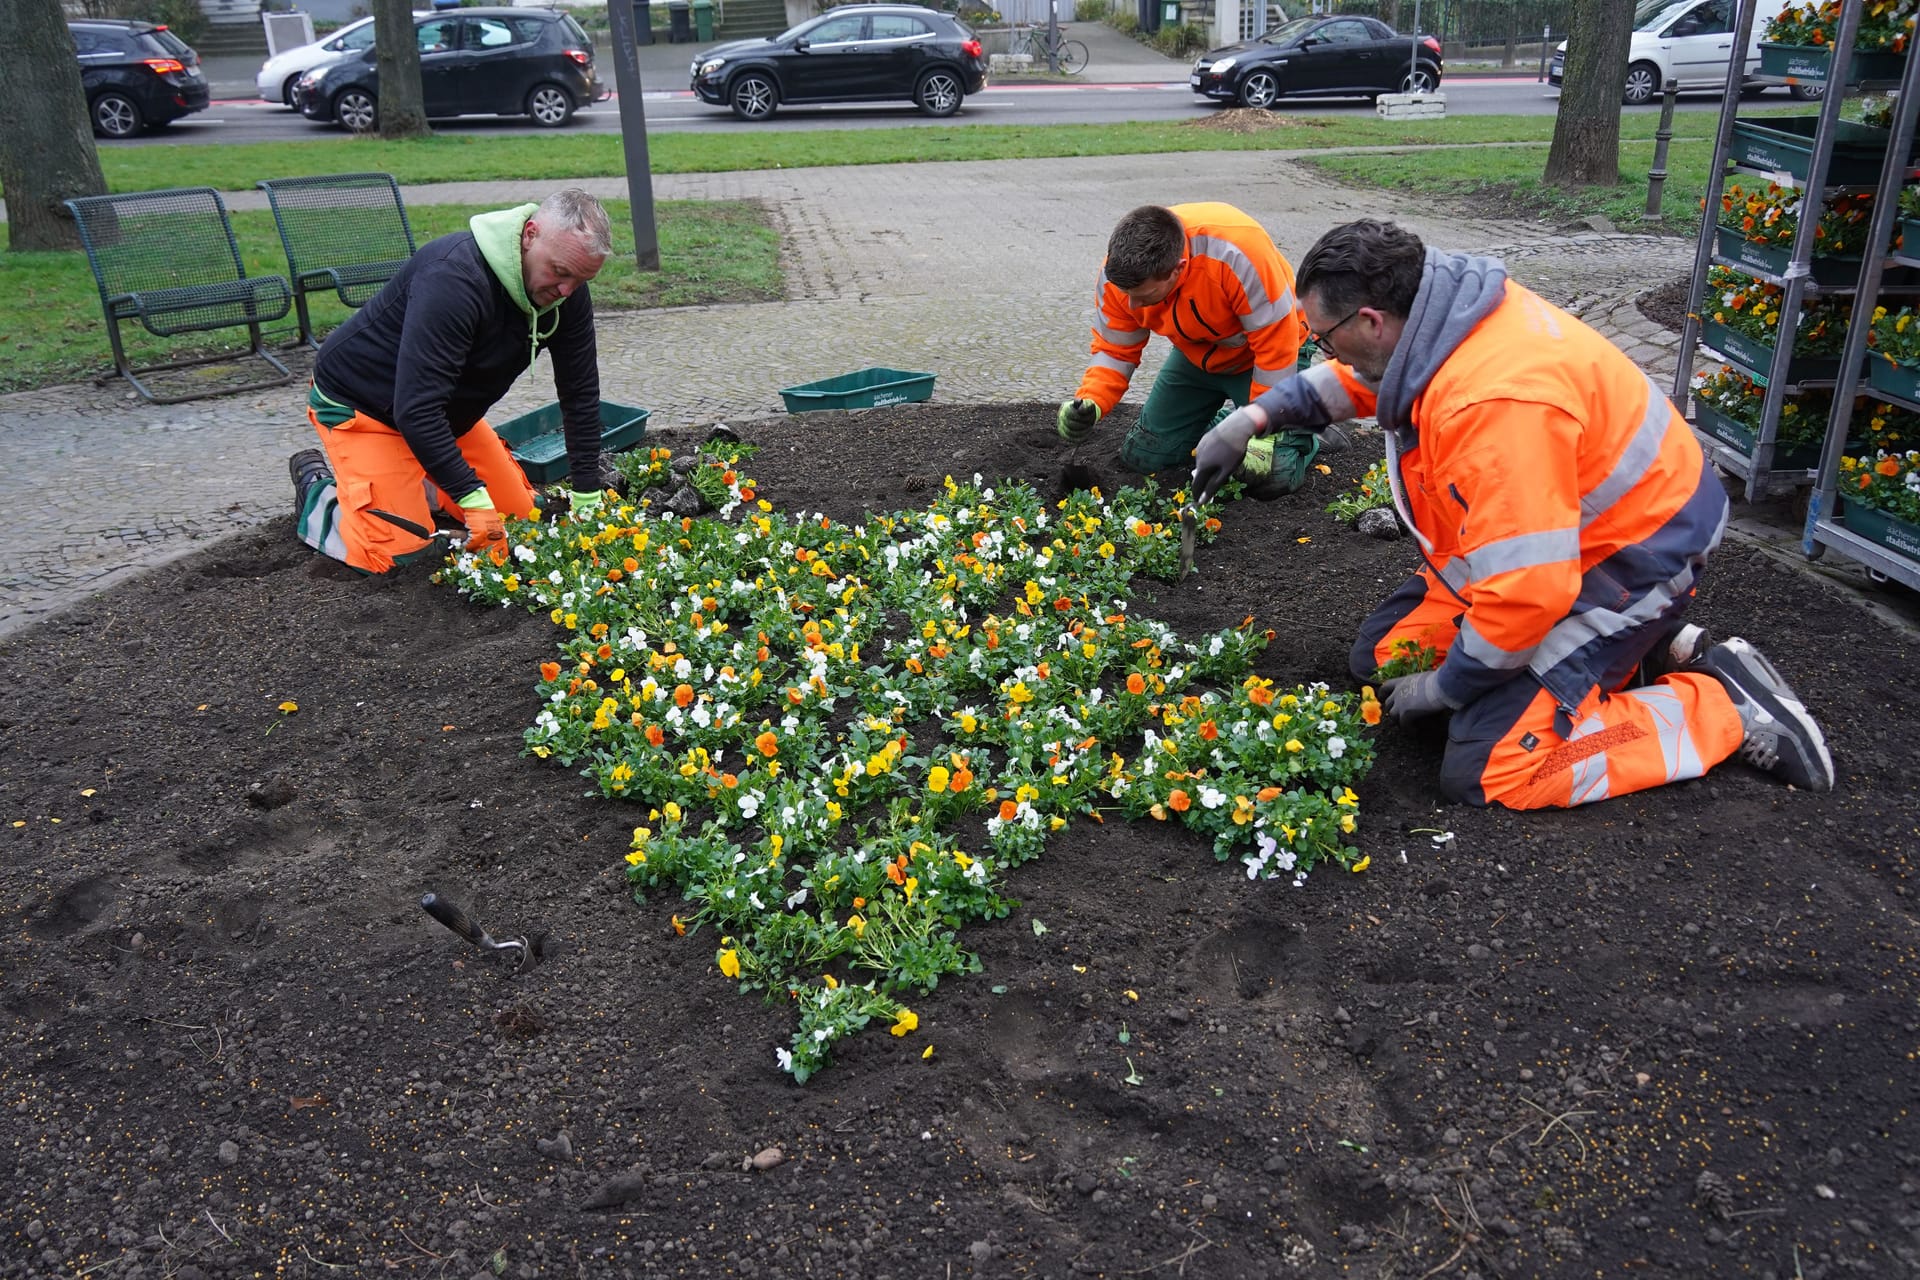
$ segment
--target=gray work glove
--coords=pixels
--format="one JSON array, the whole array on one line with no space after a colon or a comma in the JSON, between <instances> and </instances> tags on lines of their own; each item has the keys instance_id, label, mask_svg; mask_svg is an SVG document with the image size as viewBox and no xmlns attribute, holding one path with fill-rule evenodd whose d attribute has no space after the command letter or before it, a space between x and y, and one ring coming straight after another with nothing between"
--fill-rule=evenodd
<instances>
[{"instance_id":1,"label":"gray work glove","mask_svg":"<svg viewBox=\"0 0 1920 1280\"><path fill-rule=\"evenodd\" d=\"M1446 698L1440 689L1437 671L1427 671L1388 680L1383 686L1382 702L1384 711L1402 725L1409 725L1417 720L1457 709L1457 705Z\"/></svg>"},{"instance_id":2,"label":"gray work glove","mask_svg":"<svg viewBox=\"0 0 1920 1280\"><path fill-rule=\"evenodd\" d=\"M1099 407L1093 400L1078 398L1062 401L1058 414L1058 435L1069 443L1077 444L1087 436L1102 415Z\"/></svg>"},{"instance_id":3,"label":"gray work glove","mask_svg":"<svg viewBox=\"0 0 1920 1280\"><path fill-rule=\"evenodd\" d=\"M1209 502L1244 460L1249 444L1268 424L1268 414L1256 405L1248 405L1237 409L1209 430L1201 439L1196 448L1193 486L1196 506Z\"/></svg>"}]
</instances>

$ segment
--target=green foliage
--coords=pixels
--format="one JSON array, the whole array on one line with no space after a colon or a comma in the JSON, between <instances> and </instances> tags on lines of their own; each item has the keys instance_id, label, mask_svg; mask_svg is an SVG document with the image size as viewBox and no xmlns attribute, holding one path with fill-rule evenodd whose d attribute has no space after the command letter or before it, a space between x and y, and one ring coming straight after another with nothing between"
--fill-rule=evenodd
<instances>
[{"instance_id":1,"label":"green foliage","mask_svg":"<svg viewBox=\"0 0 1920 1280\"><path fill-rule=\"evenodd\" d=\"M1182 58L1196 54L1209 48L1211 44L1210 33L1205 25L1197 23L1165 24L1150 37L1149 43L1155 48L1171 57Z\"/></svg>"},{"instance_id":2,"label":"green foliage","mask_svg":"<svg viewBox=\"0 0 1920 1280\"><path fill-rule=\"evenodd\" d=\"M1076 0L1073 12L1074 20L1081 22L1099 22L1107 19L1112 11L1106 0Z\"/></svg>"},{"instance_id":3,"label":"green foliage","mask_svg":"<svg viewBox=\"0 0 1920 1280\"><path fill-rule=\"evenodd\" d=\"M1362 512L1391 504L1392 496L1385 463L1383 459L1372 464L1367 471L1355 484L1352 490L1334 499L1325 509L1344 522L1353 522Z\"/></svg>"},{"instance_id":4,"label":"green foliage","mask_svg":"<svg viewBox=\"0 0 1920 1280\"><path fill-rule=\"evenodd\" d=\"M1374 678L1378 684L1392 679L1435 669L1439 664L1440 658L1436 649L1408 637L1395 642L1390 659L1377 668Z\"/></svg>"},{"instance_id":5,"label":"green foliage","mask_svg":"<svg viewBox=\"0 0 1920 1280\"><path fill-rule=\"evenodd\" d=\"M209 23L197 0L121 0L113 6L116 16L164 25L188 45L197 44L209 31Z\"/></svg>"}]
</instances>

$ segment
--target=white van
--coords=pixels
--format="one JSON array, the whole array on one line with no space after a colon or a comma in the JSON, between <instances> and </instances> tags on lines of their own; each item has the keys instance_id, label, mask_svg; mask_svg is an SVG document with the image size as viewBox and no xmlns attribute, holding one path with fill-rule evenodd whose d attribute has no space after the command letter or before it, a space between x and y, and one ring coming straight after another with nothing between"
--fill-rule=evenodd
<instances>
[{"instance_id":1,"label":"white van","mask_svg":"<svg viewBox=\"0 0 1920 1280\"><path fill-rule=\"evenodd\" d=\"M1735 0L1637 0L1622 101L1632 106L1656 99L1668 77L1676 80L1681 90L1723 89L1725 85L1738 14ZM1757 5L1745 62L1745 74L1750 77L1758 71L1759 45L1772 18L1784 8L1788 0L1750 0ZM1553 54L1548 77L1550 85L1561 85L1566 45L1563 41ZM1819 98L1823 86L1792 86L1795 98Z\"/></svg>"}]
</instances>

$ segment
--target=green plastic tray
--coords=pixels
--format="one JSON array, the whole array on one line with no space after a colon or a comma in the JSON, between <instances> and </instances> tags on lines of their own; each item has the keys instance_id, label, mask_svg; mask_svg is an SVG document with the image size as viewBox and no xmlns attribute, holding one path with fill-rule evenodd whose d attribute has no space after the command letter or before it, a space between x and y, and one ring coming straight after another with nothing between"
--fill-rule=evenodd
<instances>
[{"instance_id":1,"label":"green plastic tray","mask_svg":"<svg viewBox=\"0 0 1920 1280\"><path fill-rule=\"evenodd\" d=\"M1756 445L1757 433L1706 404L1696 402L1697 431L1731 447L1750 460ZM1774 470L1807 470L1819 466L1820 446L1807 444L1778 444L1772 461Z\"/></svg>"},{"instance_id":2,"label":"green plastic tray","mask_svg":"<svg viewBox=\"0 0 1920 1280\"><path fill-rule=\"evenodd\" d=\"M1812 116L1736 118L1732 134L1731 160L1768 172L1784 172L1804 182L1811 169L1817 118ZM1844 120L1837 122L1826 182L1835 185L1876 184L1879 180L1890 136L1888 130Z\"/></svg>"},{"instance_id":3,"label":"green plastic tray","mask_svg":"<svg viewBox=\"0 0 1920 1280\"><path fill-rule=\"evenodd\" d=\"M1842 524L1851 531L1888 549L1920 560L1920 528L1900 518L1846 498L1844 494L1840 496L1839 510Z\"/></svg>"},{"instance_id":4,"label":"green plastic tray","mask_svg":"<svg viewBox=\"0 0 1920 1280\"><path fill-rule=\"evenodd\" d=\"M783 389L779 392L789 413L823 410L876 407L928 400L931 396L936 375L876 367Z\"/></svg>"},{"instance_id":5,"label":"green plastic tray","mask_svg":"<svg viewBox=\"0 0 1920 1280\"><path fill-rule=\"evenodd\" d=\"M531 483L538 485L550 484L569 475L562 409L557 402L494 426L498 435L506 442ZM644 437L649 410L601 400L602 451L617 452L635 447Z\"/></svg>"},{"instance_id":6,"label":"green plastic tray","mask_svg":"<svg viewBox=\"0 0 1920 1280\"><path fill-rule=\"evenodd\" d=\"M1770 43L1760 43L1761 74L1779 76L1803 83L1824 84L1832 77L1832 49L1826 46L1804 46ZM1905 64L1905 54L1878 50L1856 50L1852 52L1846 83L1852 85L1868 81L1899 81Z\"/></svg>"}]
</instances>

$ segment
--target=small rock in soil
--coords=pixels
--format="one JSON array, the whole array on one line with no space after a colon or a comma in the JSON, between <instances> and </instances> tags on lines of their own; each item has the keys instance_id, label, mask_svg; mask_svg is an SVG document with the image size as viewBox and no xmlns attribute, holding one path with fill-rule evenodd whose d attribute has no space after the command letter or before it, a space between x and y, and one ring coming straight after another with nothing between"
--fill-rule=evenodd
<instances>
[{"instance_id":1,"label":"small rock in soil","mask_svg":"<svg viewBox=\"0 0 1920 1280\"><path fill-rule=\"evenodd\" d=\"M540 1154L551 1159L567 1161L572 1159L574 1154L570 1136L562 1130L554 1139L536 1139L536 1148Z\"/></svg>"},{"instance_id":2,"label":"small rock in soil","mask_svg":"<svg viewBox=\"0 0 1920 1280\"><path fill-rule=\"evenodd\" d=\"M1402 536L1401 527L1393 510L1384 506L1363 512L1356 518L1355 529L1363 535L1382 540L1396 540Z\"/></svg>"},{"instance_id":3,"label":"small rock in soil","mask_svg":"<svg viewBox=\"0 0 1920 1280\"><path fill-rule=\"evenodd\" d=\"M233 1140L224 1140L218 1146L217 1155L221 1164L227 1166L234 1166L239 1160L239 1147Z\"/></svg>"},{"instance_id":4,"label":"small rock in soil","mask_svg":"<svg viewBox=\"0 0 1920 1280\"><path fill-rule=\"evenodd\" d=\"M766 1147L743 1162L743 1168L755 1171L767 1171L779 1166L784 1160L783 1151L777 1147Z\"/></svg>"},{"instance_id":5,"label":"small rock in soil","mask_svg":"<svg viewBox=\"0 0 1920 1280\"><path fill-rule=\"evenodd\" d=\"M266 781L257 781L249 785L247 796L248 804L264 810L272 810L285 806L297 797L297 789L284 777L276 776Z\"/></svg>"},{"instance_id":6,"label":"small rock in soil","mask_svg":"<svg viewBox=\"0 0 1920 1280\"><path fill-rule=\"evenodd\" d=\"M633 1169L611 1178L582 1202L582 1208L591 1209L615 1207L640 1197L645 1193L648 1183L646 1172L641 1169Z\"/></svg>"}]
</instances>

